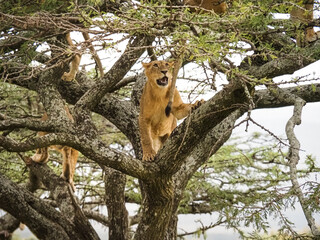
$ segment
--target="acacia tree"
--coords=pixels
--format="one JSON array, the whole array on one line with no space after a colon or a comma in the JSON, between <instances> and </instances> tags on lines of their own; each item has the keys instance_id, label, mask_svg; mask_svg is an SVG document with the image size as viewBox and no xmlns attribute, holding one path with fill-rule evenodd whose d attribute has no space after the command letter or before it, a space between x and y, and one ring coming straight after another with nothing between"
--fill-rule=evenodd
<instances>
[{"instance_id":1,"label":"acacia tree","mask_svg":"<svg viewBox=\"0 0 320 240\"><path fill-rule=\"evenodd\" d=\"M264 209L249 211L252 202L246 206L245 200L252 192L257 196L254 203L266 203L270 211L286 197L282 194L270 194L270 189L282 181L291 181L291 187L286 196L295 196L301 204L313 236L320 236L311 212L316 209L317 189L307 196L298 184L299 143L292 129L301 122L301 111L306 102L320 102L320 86L317 82L310 84L304 78L291 80L299 87L282 88L281 83L274 83L272 78L294 72L320 59L320 41L313 42L303 48L297 47L293 37L297 31L306 28L304 24L273 18L273 12L288 12L299 4L294 1L279 4L278 1L234 1L225 15L219 16L212 12L193 12L180 1L81 1L72 2L62 1L21 2L9 1L2 3L0 14L1 26L1 52L0 65L3 88L8 94L14 85L27 89L24 100L9 103L13 96L3 94L0 119L0 147L5 160L18 157L8 154L15 151L26 164L30 177L26 184L18 185L2 171L0 175L0 207L8 213L1 220L0 231L12 232L23 221L39 239L100 239L88 220L93 218L109 226L109 239L130 239L129 224L138 223L133 239L177 239L177 213L189 181L200 167L214 167L213 173L237 169L247 165L242 161L233 158L233 166L219 168L219 158L215 154L230 137L236 121L243 115L247 114L246 122L252 121L250 114L256 108L273 108L294 105L294 113L288 121L286 129L289 151L287 155L280 156L252 153L249 158L255 161L270 159L269 163L282 164L286 171L281 168L264 168L264 174L272 169L277 179L264 179L266 184L262 186L255 185L247 192L235 191L221 194L222 189L204 190L206 196L220 202L216 205L210 205L208 210L222 212L215 226L223 223L238 229L236 221L245 216L247 223L255 223L258 229L263 225L260 214ZM191 62L198 64L207 77L203 80L194 78L203 85L216 90L214 96L184 120L175 130L152 162L141 162L142 157L138 126L139 100L145 79L139 63L151 59L177 56L183 43L185 51L184 65L186 70ZM105 200L109 217L89 210L79 202L66 182L55 174L49 166L32 163L28 157L35 149L52 145L66 145L78 150L84 156L92 161L91 167L104 170ZM79 71L74 81L68 82L61 80L75 54L86 54L93 44L96 51L118 49L124 42L126 46L116 61L111 60L106 64L103 76L97 72L89 74L84 68ZM138 179L142 194L140 214L129 223L126 205L125 187L128 176ZM108 137L101 135L102 127L97 125L97 113L100 122L111 122L126 138L132 146L134 154L112 148ZM35 97L41 102L50 120L41 121L39 111L25 111L25 103L34 102ZM65 36L69 32L90 33L91 39L77 40L74 47L68 45ZM44 200L34 193L43 184L50 193L51 202ZM215 78L222 73L228 81L218 92ZM69 120L65 111L65 103L71 104L74 121ZM243 57L240 66L230 61L230 56L239 54ZM234 181L250 186L249 180L244 177ZM255 162L251 162L248 167L261 170ZM36 136L37 131L49 132L44 136ZM310 161L310 171L316 171L312 161ZM315 26L320 23L315 21L308 24ZM263 85L266 90L255 90ZM20 108L13 111L13 105ZM230 209L235 206L231 215Z\"/></svg>"}]
</instances>

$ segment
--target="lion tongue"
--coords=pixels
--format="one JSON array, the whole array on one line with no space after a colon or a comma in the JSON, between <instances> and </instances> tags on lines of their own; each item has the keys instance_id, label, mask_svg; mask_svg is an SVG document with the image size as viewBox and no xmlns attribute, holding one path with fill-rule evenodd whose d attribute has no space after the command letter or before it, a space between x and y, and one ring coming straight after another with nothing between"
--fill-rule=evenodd
<instances>
[{"instance_id":1,"label":"lion tongue","mask_svg":"<svg viewBox=\"0 0 320 240\"><path fill-rule=\"evenodd\" d=\"M164 85L167 84L168 80L168 78L166 76L158 80L160 83Z\"/></svg>"},{"instance_id":2,"label":"lion tongue","mask_svg":"<svg viewBox=\"0 0 320 240\"><path fill-rule=\"evenodd\" d=\"M168 79L167 77L162 77L164 78L160 79L161 83L166 83Z\"/></svg>"}]
</instances>

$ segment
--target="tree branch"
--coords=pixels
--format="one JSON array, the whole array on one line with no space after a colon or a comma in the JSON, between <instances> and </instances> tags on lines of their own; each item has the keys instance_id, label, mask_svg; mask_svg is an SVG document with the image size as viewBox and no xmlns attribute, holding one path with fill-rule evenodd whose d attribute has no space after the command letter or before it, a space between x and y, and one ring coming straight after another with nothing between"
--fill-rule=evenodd
<instances>
[{"instance_id":1,"label":"tree branch","mask_svg":"<svg viewBox=\"0 0 320 240\"><path fill-rule=\"evenodd\" d=\"M30 138L24 142L18 142L8 137L0 136L0 146L1 146L8 151L13 152L23 152L33 150L37 148L46 147L53 145L58 145L69 146L79 151L86 156L99 164L110 167L129 175L141 179L151 179L159 170L158 166L154 163L144 163L139 160L126 155L105 145L104 143L98 140L93 141L84 137L78 137L71 134L55 134L51 133L41 137Z\"/></svg>"},{"instance_id":2,"label":"tree branch","mask_svg":"<svg viewBox=\"0 0 320 240\"><path fill-rule=\"evenodd\" d=\"M22 128L26 128L30 130L36 131L53 132L57 132L61 131L61 126L56 125L55 121L43 121L38 119L32 118L28 118L18 119L6 117L2 115L3 114L0 114L0 118L5 119L0 121L0 131L8 130L12 130ZM2 118L1 115L4 117Z\"/></svg>"},{"instance_id":3,"label":"tree branch","mask_svg":"<svg viewBox=\"0 0 320 240\"><path fill-rule=\"evenodd\" d=\"M104 215L99 213L99 212L88 210L84 209L83 211L87 218L92 219L106 226L108 226L110 223L110 221L107 216Z\"/></svg>"},{"instance_id":4,"label":"tree branch","mask_svg":"<svg viewBox=\"0 0 320 240\"><path fill-rule=\"evenodd\" d=\"M303 99L307 102L320 102L320 84L311 84L307 85L303 85L295 87L281 88L272 88L271 93L268 89L256 91L254 98L255 99L256 109L261 108L274 108L287 106L291 106L294 104L290 97L278 97L280 91L286 96L294 95L299 97Z\"/></svg>"},{"instance_id":5,"label":"tree branch","mask_svg":"<svg viewBox=\"0 0 320 240\"><path fill-rule=\"evenodd\" d=\"M85 216L77 202L74 195L70 185L63 179L57 176L47 165L43 164L38 164L32 161L27 165L31 172L37 176L45 186L49 189L61 212L65 216L72 222L75 224L75 228L77 232L90 236L90 239L99 239L99 238L95 231Z\"/></svg>"},{"instance_id":6,"label":"tree branch","mask_svg":"<svg viewBox=\"0 0 320 240\"><path fill-rule=\"evenodd\" d=\"M229 85L200 107L193 113L181 124L176 128L164 145L164 146L158 153L154 161L159 164L161 171L169 175L177 172L187 157L194 148L208 132L237 109L242 109L241 112L248 108L246 101L248 101L241 86Z\"/></svg>"},{"instance_id":7,"label":"tree branch","mask_svg":"<svg viewBox=\"0 0 320 240\"><path fill-rule=\"evenodd\" d=\"M187 183L187 180L191 178L195 171L213 155L229 138L231 134L234 127L235 122L240 118L245 111L238 109L233 112L226 118L220 123L209 131L203 138L195 147L186 159L180 169L175 175L174 179L175 179L177 189L184 189ZM185 179L185 181L181 181L181 179ZM176 192L179 193L180 191Z\"/></svg>"},{"instance_id":8,"label":"tree branch","mask_svg":"<svg viewBox=\"0 0 320 240\"><path fill-rule=\"evenodd\" d=\"M92 109L100 102L104 95L112 89L127 73L140 56L142 55L145 50L144 46L146 46L150 41L148 37L142 36L137 36L129 42L125 51L122 55L118 60L99 82L84 94L78 101L75 106L75 113L78 114L77 111L80 111L82 109Z\"/></svg>"},{"instance_id":9,"label":"tree branch","mask_svg":"<svg viewBox=\"0 0 320 240\"><path fill-rule=\"evenodd\" d=\"M248 71L253 77L260 79L265 77L270 78L286 74L291 74L300 69L320 59L320 42L318 39L311 47L305 48L303 52L294 52L283 57L276 58L262 65L263 66L250 65L244 62L240 65L240 69Z\"/></svg>"},{"instance_id":10,"label":"tree branch","mask_svg":"<svg viewBox=\"0 0 320 240\"><path fill-rule=\"evenodd\" d=\"M2 175L0 173L0 204L3 209L19 220L27 224L30 229L40 238L45 239L95 239L88 236L83 236L75 231L70 221L57 210L42 200L35 197L32 193L12 182Z\"/></svg>"},{"instance_id":11,"label":"tree branch","mask_svg":"<svg viewBox=\"0 0 320 240\"><path fill-rule=\"evenodd\" d=\"M300 158L299 154L300 148L300 143L295 134L294 131L295 126L301 124L301 119L302 109L306 102L302 99L292 94L285 94L281 89L277 88L277 97L281 99L285 98L293 104L294 104L294 108L292 117L288 121L286 125L286 133L289 143L290 147L289 148L289 152L287 158L289 162L290 172L290 177L293 188L293 190L297 196L305 216L312 233L316 237L320 237L320 232L317 227L315 223L315 219L313 218L311 210L310 210L306 199L301 189L298 181L297 170L297 165ZM274 93L274 87L267 88Z\"/></svg>"},{"instance_id":12,"label":"tree branch","mask_svg":"<svg viewBox=\"0 0 320 240\"><path fill-rule=\"evenodd\" d=\"M5 215L0 218L0 232L2 232L10 235L11 234L19 227L20 221L16 218L11 215L12 214L6 213ZM5 236L5 234L4 233L2 237L0 233L0 239L10 239Z\"/></svg>"}]
</instances>

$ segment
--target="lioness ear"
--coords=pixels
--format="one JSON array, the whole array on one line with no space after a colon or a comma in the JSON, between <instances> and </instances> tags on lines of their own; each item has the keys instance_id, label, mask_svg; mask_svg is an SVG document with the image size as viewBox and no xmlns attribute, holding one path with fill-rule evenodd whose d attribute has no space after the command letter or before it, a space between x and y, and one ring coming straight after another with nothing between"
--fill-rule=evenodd
<instances>
[{"instance_id":1,"label":"lioness ear","mask_svg":"<svg viewBox=\"0 0 320 240\"><path fill-rule=\"evenodd\" d=\"M143 63L142 61L142 64L145 69L149 67L151 64L152 63Z\"/></svg>"}]
</instances>

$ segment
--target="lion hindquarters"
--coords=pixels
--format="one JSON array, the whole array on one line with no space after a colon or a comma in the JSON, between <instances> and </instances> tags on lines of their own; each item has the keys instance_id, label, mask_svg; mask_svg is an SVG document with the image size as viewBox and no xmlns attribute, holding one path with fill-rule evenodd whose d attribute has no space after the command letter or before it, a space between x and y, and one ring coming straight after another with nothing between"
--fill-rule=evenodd
<instances>
[{"instance_id":1,"label":"lion hindquarters","mask_svg":"<svg viewBox=\"0 0 320 240\"><path fill-rule=\"evenodd\" d=\"M75 189L73 179L75 171L76 164L78 159L79 152L76 150L70 147L64 146L65 147L59 146L50 146L50 150L51 149L57 151L61 153L63 157L63 169L61 177L70 183L73 189L74 191ZM36 150L36 153L30 158L35 162L41 163L43 164L47 162L49 158L49 147L44 147L46 148L40 148Z\"/></svg>"},{"instance_id":2,"label":"lion hindquarters","mask_svg":"<svg viewBox=\"0 0 320 240\"><path fill-rule=\"evenodd\" d=\"M30 158L35 162L42 163L46 163L48 161L49 157L48 147L43 147L45 148L40 148L36 150L36 153Z\"/></svg>"}]
</instances>

